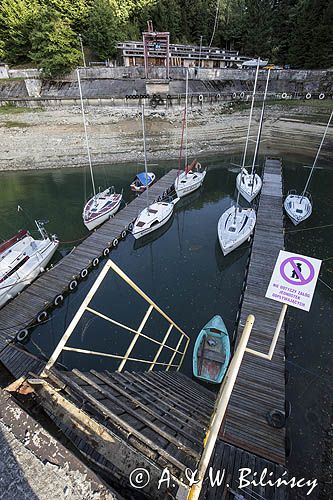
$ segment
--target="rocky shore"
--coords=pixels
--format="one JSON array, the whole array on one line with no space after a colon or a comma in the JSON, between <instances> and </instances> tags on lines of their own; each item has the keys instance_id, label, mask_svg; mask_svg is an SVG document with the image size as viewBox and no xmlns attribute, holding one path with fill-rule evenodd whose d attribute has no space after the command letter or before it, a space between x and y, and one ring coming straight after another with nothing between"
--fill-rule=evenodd
<instances>
[{"instance_id":1,"label":"rocky shore","mask_svg":"<svg viewBox=\"0 0 333 500\"><path fill-rule=\"evenodd\" d=\"M78 106L62 106L36 109L5 107L0 109L0 138L2 146L0 153L0 171L14 170L73 167L86 164L87 160L84 139L81 113ZM266 109L261 151L265 154L280 155L287 151L302 155L313 154L317 147L329 114L330 102L282 102L268 103ZM127 108L88 105L86 108L92 157L95 164L142 161L143 150L140 113L141 109L137 104ZM249 104L226 103L218 106L194 107L189 114L188 144L190 156L197 155L207 155L219 152L231 152L242 149L247 129ZM181 133L182 114L181 110L160 108L146 110L146 124L147 146L149 160L178 158ZM250 136L256 137L260 109L256 107ZM333 132L329 132L323 154L328 157L333 145Z\"/></svg>"}]
</instances>

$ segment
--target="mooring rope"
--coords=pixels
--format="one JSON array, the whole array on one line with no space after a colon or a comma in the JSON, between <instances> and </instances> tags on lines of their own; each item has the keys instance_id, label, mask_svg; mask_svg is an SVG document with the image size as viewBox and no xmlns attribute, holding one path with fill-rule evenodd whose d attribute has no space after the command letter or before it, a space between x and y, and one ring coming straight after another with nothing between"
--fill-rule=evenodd
<instances>
[{"instance_id":1,"label":"mooring rope","mask_svg":"<svg viewBox=\"0 0 333 500\"><path fill-rule=\"evenodd\" d=\"M316 226L308 228L299 229L289 230L285 230L285 233L294 233L304 231L308 231L312 230L325 228L329 227L333 227L333 224L327 224L329 225Z\"/></svg>"}]
</instances>

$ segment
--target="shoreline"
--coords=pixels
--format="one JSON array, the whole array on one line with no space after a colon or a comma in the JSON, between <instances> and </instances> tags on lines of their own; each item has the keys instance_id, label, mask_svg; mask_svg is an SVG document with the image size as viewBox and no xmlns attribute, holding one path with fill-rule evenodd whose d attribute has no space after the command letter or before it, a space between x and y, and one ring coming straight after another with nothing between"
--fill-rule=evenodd
<instances>
[{"instance_id":1,"label":"shoreline","mask_svg":"<svg viewBox=\"0 0 333 500\"><path fill-rule=\"evenodd\" d=\"M74 106L33 111L26 108L0 114L0 139L4 146L0 153L0 171L31 171L60 168L74 168L88 165L80 110ZM124 110L104 107L87 106L86 116L88 121L91 156L94 165L116 164L139 161L143 156L140 111L137 107ZM266 116L261 143L261 154L274 156L293 151L294 155L314 156L322 135L327 113L326 109L310 106L292 105L287 107L280 104L267 104L265 112ZM208 156L223 152L234 153L242 150L246 136L248 121L248 108L238 109L229 105L201 109L194 108L189 112L188 131L188 156ZM162 160L178 161L181 132L181 110L146 110L146 133L148 157L149 161ZM328 158L333 146L333 131L329 131L322 153L322 158ZM260 109L255 108L250 135L254 140L257 133Z\"/></svg>"}]
</instances>

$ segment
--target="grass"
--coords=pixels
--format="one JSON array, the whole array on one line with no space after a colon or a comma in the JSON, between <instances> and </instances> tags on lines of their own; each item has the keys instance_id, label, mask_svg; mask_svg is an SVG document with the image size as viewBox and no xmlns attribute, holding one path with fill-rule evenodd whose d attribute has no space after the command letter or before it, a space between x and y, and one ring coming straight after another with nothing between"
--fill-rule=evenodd
<instances>
[{"instance_id":1,"label":"grass","mask_svg":"<svg viewBox=\"0 0 333 500\"><path fill-rule=\"evenodd\" d=\"M271 107L278 106L283 109L287 110L293 108L304 108L304 110L323 111L331 111L333 106L333 99L329 98L324 99L326 100L313 99L309 100L297 99L273 99L267 100L266 105L267 108ZM230 102L230 107L232 107L232 112L236 112L245 110L250 108L251 102L250 100L246 101L237 100ZM254 107L261 108L263 102L259 101L255 101Z\"/></svg>"},{"instance_id":2,"label":"grass","mask_svg":"<svg viewBox=\"0 0 333 500\"><path fill-rule=\"evenodd\" d=\"M0 126L3 126L7 128L26 128L32 125L29 125L31 124L25 122L19 121L7 121L2 124L0 124Z\"/></svg>"},{"instance_id":3,"label":"grass","mask_svg":"<svg viewBox=\"0 0 333 500\"><path fill-rule=\"evenodd\" d=\"M5 114L18 114L26 112L39 112L44 110L44 108L38 107L31 108L25 107L16 106L12 104L5 104L7 105L0 106L0 115Z\"/></svg>"}]
</instances>

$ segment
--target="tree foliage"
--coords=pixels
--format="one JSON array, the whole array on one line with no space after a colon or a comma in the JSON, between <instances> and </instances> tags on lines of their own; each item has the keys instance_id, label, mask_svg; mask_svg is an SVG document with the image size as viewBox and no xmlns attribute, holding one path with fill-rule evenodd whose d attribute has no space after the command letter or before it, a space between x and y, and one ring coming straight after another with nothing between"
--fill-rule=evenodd
<instances>
[{"instance_id":1,"label":"tree foliage","mask_svg":"<svg viewBox=\"0 0 333 500\"><path fill-rule=\"evenodd\" d=\"M152 19L156 30L171 32L171 42L199 44L201 36L203 44L238 49L243 55L267 57L275 63L307 68L325 68L333 66L333 0L0 0L0 58L10 63L18 64L33 60L49 75L63 72L77 64L79 45L77 35L82 32L85 47L102 60L115 57L117 42L128 39L140 39L142 31L146 29L148 19Z\"/></svg>"}]
</instances>

